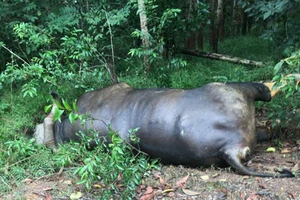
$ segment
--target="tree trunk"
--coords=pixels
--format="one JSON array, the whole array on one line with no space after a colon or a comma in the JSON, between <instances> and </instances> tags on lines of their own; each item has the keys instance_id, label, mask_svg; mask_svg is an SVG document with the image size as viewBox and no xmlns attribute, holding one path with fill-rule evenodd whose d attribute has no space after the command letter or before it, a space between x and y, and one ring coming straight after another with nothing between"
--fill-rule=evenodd
<instances>
[{"instance_id":1,"label":"tree trunk","mask_svg":"<svg viewBox=\"0 0 300 200\"><path fill-rule=\"evenodd\" d=\"M248 31L248 17L247 12L246 14L242 8L242 13L243 11L242 16L242 35L246 35Z\"/></svg>"},{"instance_id":2,"label":"tree trunk","mask_svg":"<svg viewBox=\"0 0 300 200\"><path fill-rule=\"evenodd\" d=\"M138 0L138 10L140 19L140 23L142 35L142 43L143 47L145 50L149 49L150 45L149 38L149 32L147 26L147 18L146 11L145 7L144 0ZM146 70L146 72L149 72L151 69L149 61L149 56L145 54L144 55L144 63Z\"/></svg>"},{"instance_id":3,"label":"tree trunk","mask_svg":"<svg viewBox=\"0 0 300 200\"><path fill-rule=\"evenodd\" d=\"M217 15L217 30L218 34L217 41L223 41L224 39L224 4L223 0L218 0Z\"/></svg>"},{"instance_id":4,"label":"tree trunk","mask_svg":"<svg viewBox=\"0 0 300 200\"><path fill-rule=\"evenodd\" d=\"M107 63L106 62L105 67L108 71L110 76L111 82L111 84L115 84L118 83L118 79L115 69L114 65Z\"/></svg>"},{"instance_id":5,"label":"tree trunk","mask_svg":"<svg viewBox=\"0 0 300 200\"><path fill-rule=\"evenodd\" d=\"M198 40L197 38L198 45L198 49L199 51L203 51L203 45L204 47L203 40L203 30L202 32L203 27L201 23L198 33Z\"/></svg>"},{"instance_id":6,"label":"tree trunk","mask_svg":"<svg viewBox=\"0 0 300 200\"><path fill-rule=\"evenodd\" d=\"M237 31L236 32L237 22L237 0L233 0L232 13L231 29L231 36L235 36Z\"/></svg>"},{"instance_id":7,"label":"tree trunk","mask_svg":"<svg viewBox=\"0 0 300 200\"><path fill-rule=\"evenodd\" d=\"M111 49L111 61L107 63L106 62L106 67L109 72L111 79L111 83L113 84L118 83L118 80L115 69L115 56L113 40L113 35L109 19L107 12L105 12L108 26L109 28L110 41Z\"/></svg>"},{"instance_id":8,"label":"tree trunk","mask_svg":"<svg viewBox=\"0 0 300 200\"><path fill-rule=\"evenodd\" d=\"M195 50L196 48L196 35L194 33L190 33L190 34L186 40L185 43L185 48L191 50Z\"/></svg>"},{"instance_id":9,"label":"tree trunk","mask_svg":"<svg viewBox=\"0 0 300 200\"><path fill-rule=\"evenodd\" d=\"M210 0L210 44L212 48L213 53L214 52L217 52L218 48L217 36L215 24L215 0Z\"/></svg>"},{"instance_id":10,"label":"tree trunk","mask_svg":"<svg viewBox=\"0 0 300 200\"><path fill-rule=\"evenodd\" d=\"M185 41L185 47L186 49L195 50L196 48L196 37L197 39L195 31L189 31L188 36ZM186 15L187 19L193 18L194 17L191 13L195 12L194 11L197 7L197 1L195 0L189 0L188 3L188 9ZM189 30L188 26L187 29Z\"/></svg>"}]
</instances>

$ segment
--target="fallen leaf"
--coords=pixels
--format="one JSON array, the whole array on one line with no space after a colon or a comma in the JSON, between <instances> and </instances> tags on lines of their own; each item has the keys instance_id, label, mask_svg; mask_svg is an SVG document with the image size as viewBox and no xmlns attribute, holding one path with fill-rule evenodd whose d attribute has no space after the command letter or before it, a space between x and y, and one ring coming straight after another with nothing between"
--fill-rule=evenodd
<instances>
[{"instance_id":1,"label":"fallen leaf","mask_svg":"<svg viewBox=\"0 0 300 200\"><path fill-rule=\"evenodd\" d=\"M149 200L153 199L153 198L155 194L155 193L152 187L150 186L149 185L146 189L146 190L141 197L140 200Z\"/></svg>"},{"instance_id":2,"label":"fallen leaf","mask_svg":"<svg viewBox=\"0 0 300 200\"><path fill-rule=\"evenodd\" d=\"M153 175L155 179L158 179L161 173L159 172L154 172Z\"/></svg>"},{"instance_id":3,"label":"fallen leaf","mask_svg":"<svg viewBox=\"0 0 300 200\"><path fill-rule=\"evenodd\" d=\"M228 195L229 191L227 189L223 188L219 190L221 191L220 192L224 194L224 195Z\"/></svg>"},{"instance_id":4,"label":"fallen leaf","mask_svg":"<svg viewBox=\"0 0 300 200\"><path fill-rule=\"evenodd\" d=\"M203 180L208 180L209 178L209 176L208 175L204 175L199 177Z\"/></svg>"},{"instance_id":5,"label":"fallen leaf","mask_svg":"<svg viewBox=\"0 0 300 200\"><path fill-rule=\"evenodd\" d=\"M78 193L73 193L70 195L70 199L72 200L76 200L84 196L83 195L81 192L76 192Z\"/></svg>"},{"instance_id":6,"label":"fallen leaf","mask_svg":"<svg viewBox=\"0 0 300 200\"><path fill-rule=\"evenodd\" d=\"M243 176L242 178L242 182L243 181L247 180L251 177L247 176Z\"/></svg>"},{"instance_id":7,"label":"fallen leaf","mask_svg":"<svg viewBox=\"0 0 300 200\"><path fill-rule=\"evenodd\" d=\"M117 179L118 182L122 182L123 175L121 174L123 173L119 173Z\"/></svg>"},{"instance_id":8,"label":"fallen leaf","mask_svg":"<svg viewBox=\"0 0 300 200\"><path fill-rule=\"evenodd\" d=\"M71 185L72 183L72 181L70 180L66 180L62 182L67 185Z\"/></svg>"},{"instance_id":9,"label":"fallen leaf","mask_svg":"<svg viewBox=\"0 0 300 200\"><path fill-rule=\"evenodd\" d=\"M159 176L159 181L160 185L165 185L165 183L164 179Z\"/></svg>"},{"instance_id":10,"label":"fallen leaf","mask_svg":"<svg viewBox=\"0 0 300 200\"><path fill-rule=\"evenodd\" d=\"M102 186L98 184L94 184L93 187L96 188L102 188Z\"/></svg>"},{"instance_id":11,"label":"fallen leaf","mask_svg":"<svg viewBox=\"0 0 300 200\"><path fill-rule=\"evenodd\" d=\"M258 183L259 187L263 189L266 189L267 187L268 186L264 183L262 178L258 177L255 178Z\"/></svg>"},{"instance_id":12,"label":"fallen leaf","mask_svg":"<svg viewBox=\"0 0 300 200\"><path fill-rule=\"evenodd\" d=\"M284 148L279 152L282 154L292 153L294 151L290 148Z\"/></svg>"},{"instance_id":13,"label":"fallen leaf","mask_svg":"<svg viewBox=\"0 0 300 200\"><path fill-rule=\"evenodd\" d=\"M174 192L174 189L170 188L171 189L167 189L161 192L163 193L163 194L171 192Z\"/></svg>"},{"instance_id":14,"label":"fallen leaf","mask_svg":"<svg viewBox=\"0 0 300 200\"><path fill-rule=\"evenodd\" d=\"M154 177L155 179L159 179L159 181L160 185L164 186L165 184L165 182L163 178L159 175L161 173L156 172L158 173L154 173Z\"/></svg>"},{"instance_id":15,"label":"fallen leaf","mask_svg":"<svg viewBox=\"0 0 300 200\"><path fill-rule=\"evenodd\" d=\"M149 194L146 194L142 196L141 196L140 200L152 200L155 194L153 193Z\"/></svg>"},{"instance_id":16,"label":"fallen leaf","mask_svg":"<svg viewBox=\"0 0 300 200\"><path fill-rule=\"evenodd\" d=\"M48 193L46 193L45 196L45 200L51 200L52 199L50 194Z\"/></svg>"},{"instance_id":17,"label":"fallen leaf","mask_svg":"<svg viewBox=\"0 0 300 200\"><path fill-rule=\"evenodd\" d=\"M261 181L259 184L259 187L263 189L267 189L267 185Z\"/></svg>"},{"instance_id":18,"label":"fallen leaf","mask_svg":"<svg viewBox=\"0 0 300 200\"><path fill-rule=\"evenodd\" d=\"M40 191L46 191L53 190L53 188L51 187L46 187L48 188L44 188Z\"/></svg>"},{"instance_id":19,"label":"fallen leaf","mask_svg":"<svg viewBox=\"0 0 300 200\"><path fill-rule=\"evenodd\" d=\"M33 180L28 178L25 179L20 182L28 184L33 182Z\"/></svg>"},{"instance_id":20,"label":"fallen leaf","mask_svg":"<svg viewBox=\"0 0 300 200\"><path fill-rule=\"evenodd\" d=\"M167 197L175 197L175 192L169 192L167 195Z\"/></svg>"},{"instance_id":21,"label":"fallen leaf","mask_svg":"<svg viewBox=\"0 0 300 200\"><path fill-rule=\"evenodd\" d=\"M250 194L246 200L258 200L259 195L257 193L254 193Z\"/></svg>"},{"instance_id":22,"label":"fallen leaf","mask_svg":"<svg viewBox=\"0 0 300 200\"><path fill-rule=\"evenodd\" d=\"M142 193L142 190L145 189L145 185L143 184L139 186L136 186L136 191L138 194Z\"/></svg>"},{"instance_id":23,"label":"fallen leaf","mask_svg":"<svg viewBox=\"0 0 300 200\"><path fill-rule=\"evenodd\" d=\"M152 187L150 186L149 186L145 189L147 190L143 193L145 194L149 194L153 192L154 191Z\"/></svg>"},{"instance_id":24,"label":"fallen leaf","mask_svg":"<svg viewBox=\"0 0 300 200\"><path fill-rule=\"evenodd\" d=\"M268 147L266 151L267 152L275 152L277 150L273 147Z\"/></svg>"},{"instance_id":25,"label":"fallen leaf","mask_svg":"<svg viewBox=\"0 0 300 200\"><path fill-rule=\"evenodd\" d=\"M186 176L180 180L176 183L176 186L180 188L184 188L185 186L185 184L187 180L189 177L189 175Z\"/></svg>"},{"instance_id":26,"label":"fallen leaf","mask_svg":"<svg viewBox=\"0 0 300 200\"><path fill-rule=\"evenodd\" d=\"M240 191L240 195L241 199L245 199L245 195L246 196L244 192Z\"/></svg>"},{"instance_id":27,"label":"fallen leaf","mask_svg":"<svg viewBox=\"0 0 300 200\"><path fill-rule=\"evenodd\" d=\"M299 161L298 164L297 162L291 170L293 172L295 172L299 170Z\"/></svg>"},{"instance_id":28,"label":"fallen leaf","mask_svg":"<svg viewBox=\"0 0 300 200\"><path fill-rule=\"evenodd\" d=\"M293 194L295 193L287 192L292 198L293 199L297 199L297 195Z\"/></svg>"},{"instance_id":29,"label":"fallen leaf","mask_svg":"<svg viewBox=\"0 0 300 200\"><path fill-rule=\"evenodd\" d=\"M201 194L199 193L201 192L197 192L190 190L186 189L182 189L182 190L186 195L193 196Z\"/></svg>"},{"instance_id":30,"label":"fallen leaf","mask_svg":"<svg viewBox=\"0 0 300 200\"><path fill-rule=\"evenodd\" d=\"M64 169L64 166L62 166L57 174L57 175L61 175Z\"/></svg>"}]
</instances>

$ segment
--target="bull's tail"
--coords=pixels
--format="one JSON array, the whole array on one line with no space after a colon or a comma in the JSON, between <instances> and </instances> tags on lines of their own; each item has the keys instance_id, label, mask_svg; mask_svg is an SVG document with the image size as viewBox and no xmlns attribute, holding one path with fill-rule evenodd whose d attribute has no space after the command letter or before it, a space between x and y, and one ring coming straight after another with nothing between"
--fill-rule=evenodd
<instances>
[{"instance_id":1,"label":"bull's tail","mask_svg":"<svg viewBox=\"0 0 300 200\"><path fill-rule=\"evenodd\" d=\"M287 85L287 80L285 80L289 77L294 77L294 79L297 85L300 81L300 74L289 74L287 75L280 81L281 83L281 85L277 87L275 87L273 86L277 83L275 82L264 82L263 84L267 87L268 87L271 93L271 96L272 98L281 91L282 88Z\"/></svg>"},{"instance_id":2,"label":"bull's tail","mask_svg":"<svg viewBox=\"0 0 300 200\"><path fill-rule=\"evenodd\" d=\"M220 151L220 155L229 165L235 169L240 173L246 175L262 177L284 178L289 178L294 177L294 174L290 171L285 169L278 173L267 173L254 171L246 167L242 164L241 160L244 159L249 156L250 152L249 148L247 147L243 148L245 149L237 150L240 148L231 148L224 151Z\"/></svg>"}]
</instances>

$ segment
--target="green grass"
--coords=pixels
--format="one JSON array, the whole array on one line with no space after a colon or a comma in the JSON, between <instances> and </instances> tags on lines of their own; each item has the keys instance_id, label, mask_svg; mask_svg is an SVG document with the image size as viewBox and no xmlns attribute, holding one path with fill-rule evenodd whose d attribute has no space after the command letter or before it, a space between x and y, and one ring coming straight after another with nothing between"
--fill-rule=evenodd
<instances>
[{"instance_id":1,"label":"green grass","mask_svg":"<svg viewBox=\"0 0 300 200\"><path fill-rule=\"evenodd\" d=\"M261 39L256 36L252 36L250 35L248 36L241 36L227 39L223 42L219 44L219 52L225 54L252 60L265 62L273 64L279 61L281 56L281 50L275 46L274 45L271 41Z\"/></svg>"}]
</instances>

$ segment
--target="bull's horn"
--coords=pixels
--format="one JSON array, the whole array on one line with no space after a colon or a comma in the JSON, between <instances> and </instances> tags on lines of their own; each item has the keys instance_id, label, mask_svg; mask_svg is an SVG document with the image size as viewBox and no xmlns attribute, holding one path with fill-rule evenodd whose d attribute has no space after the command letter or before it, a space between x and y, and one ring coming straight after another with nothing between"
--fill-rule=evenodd
<instances>
[{"instance_id":1,"label":"bull's horn","mask_svg":"<svg viewBox=\"0 0 300 200\"><path fill-rule=\"evenodd\" d=\"M272 98L281 91L282 88L287 85L286 78L290 77L294 77L295 78L295 82L298 84L300 81L300 74L289 74L284 77L284 78L280 80L281 84L279 87L273 88L276 82L264 82L264 85L268 87L271 93L271 96Z\"/></svg>"}]
</instances>

